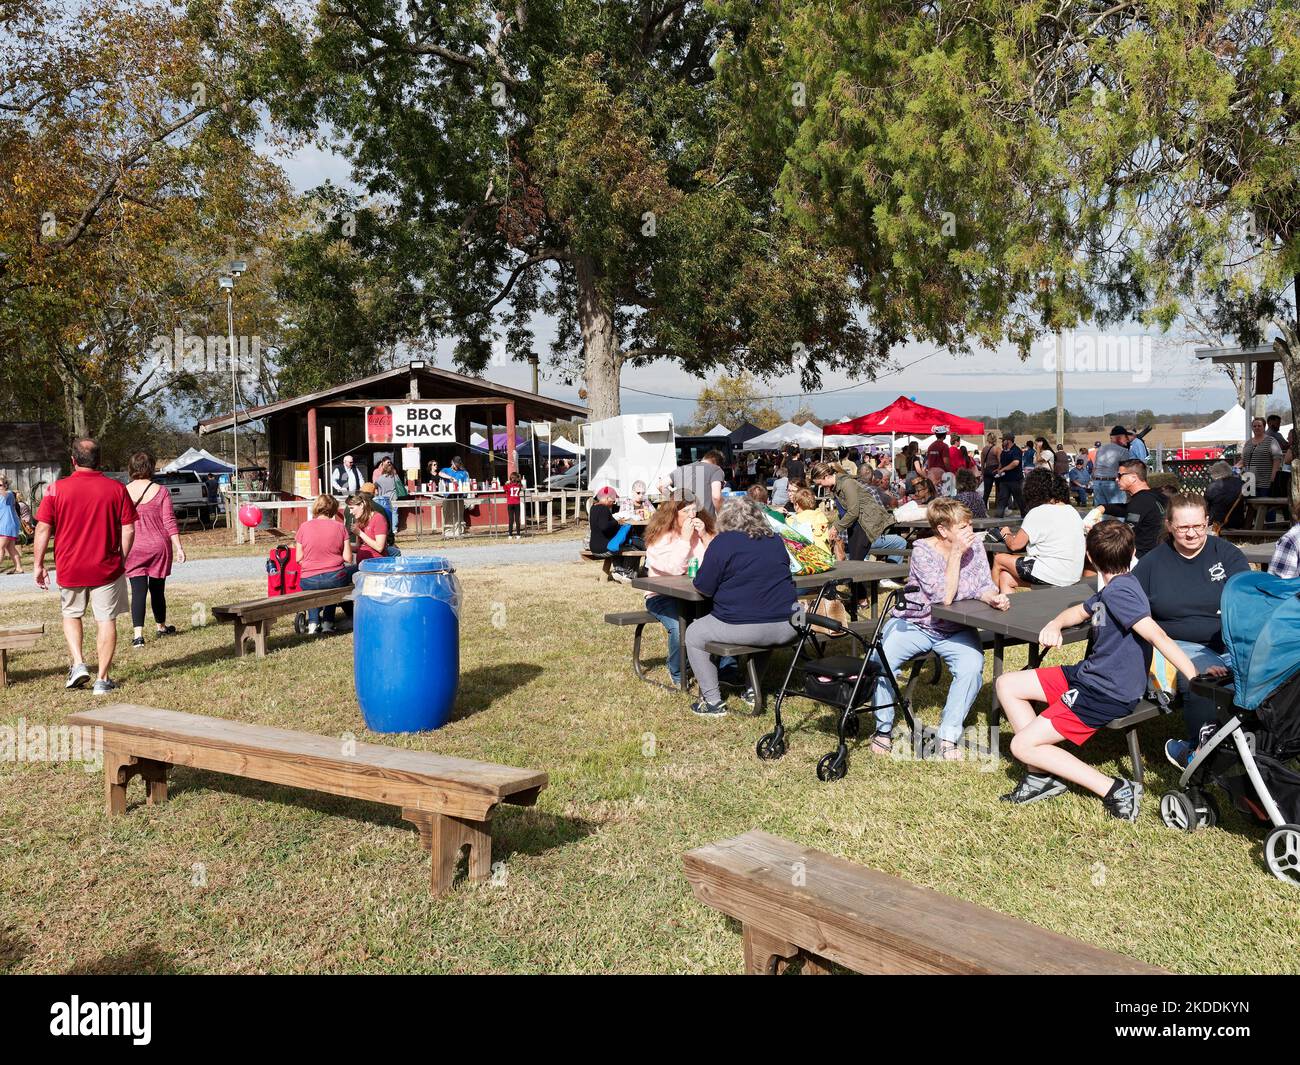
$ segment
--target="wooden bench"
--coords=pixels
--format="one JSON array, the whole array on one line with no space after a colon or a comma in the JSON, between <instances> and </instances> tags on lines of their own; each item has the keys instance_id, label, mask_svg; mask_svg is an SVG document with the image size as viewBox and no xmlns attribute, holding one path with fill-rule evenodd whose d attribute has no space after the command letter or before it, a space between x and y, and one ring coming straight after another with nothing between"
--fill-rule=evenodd
<instances>
[{"instance_id":1,"label":"wooden bench","mask_svg":"<svg viewBox=\"0 0 1300 1065\"><path fill-rule=\"evenodd\" d=\"M589 549L583 549L580 553L581 558L590 561L598 561L603 563L601 575L597 578L600 582L613 580L611 573L612 564L617 559L638 558L644 558L647 553L643 550L629 550L603 555L594 553Z\"/></svg>"},{"instance_id":2,"label":"wooden bench","mask_svg":"<svg viewBox=\"0 0 1300 1065\"><path fill-rule=\"evenodd\" d=\"M614 612L604 614L604 623L620 627L634 627L632 647L632 665L635 676L640 680L670 690L677 691L676 686L657 681L649 677L644 664L641 659L641 651L644 629L647 625L658 624L658 619L647 611L636 611Z\"/></svg>"},{"instance_id":3,"label":"wooden bench","mask_svg":"<svg viewBox=\"0 0 1300 1065\"><path fill-rule=\"evenodd\" d=\"M342 587L301 592L275 597L267 597L213 607L212 612L214 619L221 622L233 622L236 656L244 657L246 640L253 639L257 657L264 657L267 650L267 641L273 621L277 618L331 605L336 605L350 599L353 587L349 584Z\"/></svg>"},{"instance_id":4,"label":"wooden bench","mask_svg":"<svg viewBox=\"0 0 1300 1065\"><path fill-rule=\"evenodd\" d=\"M745 973L774 974L799 957L805 974L827 974L828 961L867 974L1157 974L1162 970L935 891L753 829L743 835L688 852L682 859L696 899L742 923Z\"/></svg>"},{"instance_id":5,"label":"wooden bench","mask_svg":"<svg viewBox=\"0 0 1300 1065\"><path fill-rule=\"evenodd\" d=\"M470 880L485 881L491 868L491 816L499 802L529 807L549 781L546 773L436 754L363 743L344 744L337 738L122 703L69 716L70 723L103 729L106 812L112 816L126 813L126 784L137 774L145 781L148 805L160 804L167 799L167 770L174 764L399 807L403 818L416 825L423 847L432 853L431 888L436 895L450 888L462 847L469 846L468 870Z\"/></svg>"},{"instance_id":6,"label":"wooden bench","mask_svg":"<svg viewBox=\"0 0 1300 1065\"><path fill-rule=\"evenodd\" d=\"M44 623L31 623L0 628L0 689L7 687L7 655L9 650L24 649L34 647L44 632Z\"/></svg>"}]
</instances>

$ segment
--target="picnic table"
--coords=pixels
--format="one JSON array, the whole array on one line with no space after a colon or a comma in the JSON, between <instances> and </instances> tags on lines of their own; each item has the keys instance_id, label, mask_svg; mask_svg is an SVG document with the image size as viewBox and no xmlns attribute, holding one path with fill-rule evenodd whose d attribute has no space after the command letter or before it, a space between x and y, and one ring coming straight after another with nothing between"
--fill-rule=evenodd
<instances>
[{"instance_id":1,"label":"picnic table","mask_svg":"<svg viewBox=\"0 0 1300 1065\"><path fill-rule=\"evenodd\" d=\"M1290 499L1285 497L1259 496L1242 495L1242 500L1249 509L1253 510L1253 520L1251 524L1252 529L1258 531L1264 528L1265 518L1269 510L1280 510L1289 515Z\"/></svg>"},{"instance_id":2,"label":"picnic table","mask_svg":"<svg viewBox=\"0 0 1300 1065\"><path fill-rule=\"evenodd\" d=\"M678 602L680 623L679 670L680 690L687 690L689 678L685 639L687 627L709 599L695 588L692 578L685 576L647 576L632 579L631 586L639 590L672 598ZM804 592L821 588L829 584L864 583L871 585L873 590L873 616L875 611L875 589L879 581L886 579L901 580L907 577L908 567L905 563L849 560L836 563L832 569L821 573L798 575L793 578L797 591Z\"/></svg>"},{"instance_id":3,"label":"picnic table","mask_svg":"<svg viewBox=\"0 0 1300 1065\"><path fill-rule=\"evenodd\" d=\"M1000 529L1005 526L1013 528L1020 524L1023 519L1019 517L1000 517L982 517L971 518L971 527L978 532ZM930 531L931 527L927 519L917 519L913 520L899 521L894 522L891 528L911 531Z\"/></svg>"},{"instance_id":4,"label":"picnic table","mask_svg":"<svg viewBox=\"0 0 1300 1065\"><path fill-rule=\"evenodd\" d=\"M1009 642L1028 644L1030 669L1037 668L1041 663L1045 653L1038 643L1038 637L1043 627L1066 608L1081 604L1097 590L1092 581L1081 581L1070 586L1035 588L1010 594L1010 609L1001 611L979 600L958 600L948 605L936 604L931 607L932 618L978 629L993 636L993 681L1003 672L1005 648ZM1069 643L1087 640L1091 626L1086 623L1063 631L1063 642ZM990 726L996 729L1000 716L1000 708L994 688L990 714Z\"/></svg>"}]
</instances>

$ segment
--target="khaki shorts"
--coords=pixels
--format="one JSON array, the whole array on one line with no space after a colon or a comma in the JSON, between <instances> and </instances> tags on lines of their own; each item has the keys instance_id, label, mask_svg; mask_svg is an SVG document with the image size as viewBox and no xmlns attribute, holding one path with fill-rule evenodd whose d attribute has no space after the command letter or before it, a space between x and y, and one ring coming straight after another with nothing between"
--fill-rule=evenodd
<instances>
[{"instance_id":1,"label":"khaki shorts","mask_svg":"<svg viewBox=\"0 0 1300 1065\"><path fill-rule=\"evenodd\" d=\"M111 621L128 609L128 590L124 574L113 583L95 587L71 588L60 587L62 617L70 618L83 618L88 604L96 621Z\"/></svg>"}]
</instances>

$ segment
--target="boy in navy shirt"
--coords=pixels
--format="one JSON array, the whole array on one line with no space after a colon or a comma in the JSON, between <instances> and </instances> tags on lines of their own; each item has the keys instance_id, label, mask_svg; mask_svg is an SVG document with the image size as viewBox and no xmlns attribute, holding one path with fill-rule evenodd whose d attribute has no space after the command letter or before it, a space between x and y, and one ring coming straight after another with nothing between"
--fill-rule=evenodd
<instances>
[{"instance_id":1,"label":"boy in navy shirt","mask_svg":"<svg viewBox=\"0 0 1300 1065\"><path fill-rule=\"evenodd\" d=\"M1150 616L1150 605L1139 581L1128 571L1134 550L1134 530L1124 522L1101 522L1087 534L1087 554L1102 580L1102 589L1081 605L1065 609L1039 633L1039 645L1049 648L1062 646L1062 630L1092 621L1092 651L1080 664L1013 672L997 678L997 695L1015 732L1010 750L1029 770L1023 782L1002 799L1015 803L1030 803L1064 793L1068 780L1100 796L1109 815L1134 822L1138 813L1142 786L1123 777L1110 778L1057 745L1066 739L1078 747L1108 722L1130 715L1146 691L1153 645L1190 681L1198 674L1190 659ZM1041 714L1034 714L1033 702L1048 704Z\"/></svg>"}]
</instances>

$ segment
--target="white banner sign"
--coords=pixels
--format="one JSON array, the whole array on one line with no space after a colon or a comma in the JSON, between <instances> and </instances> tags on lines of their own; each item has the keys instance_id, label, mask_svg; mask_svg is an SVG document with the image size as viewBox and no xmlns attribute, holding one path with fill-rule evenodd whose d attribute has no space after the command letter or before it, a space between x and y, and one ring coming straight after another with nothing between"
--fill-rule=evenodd
<instances>
[{"instance_id":1,"label":"white banner sign","mask_svg":"<svg viewBox=\"0 0 1300 1065\"><path fill-rule=\"evenodd\" d=\"M455 405L417 402L367 406L365 419L367 443L384 444L394 443L407 444L455 442Z\"/></svg>"},{"instance_id":2,"label":"white banner sign","mask_svg":"<svg viewBox=\"0 0 1300 1065\"><path fill-rule=\"evenodd\" d=\"M421 466L419 447L402 447L402 465L404 470L418 471Z\"/></svg>"}]
</instances>

